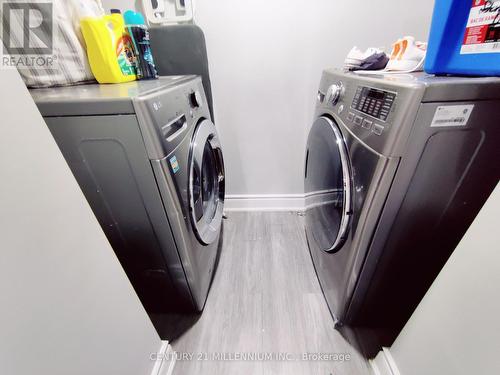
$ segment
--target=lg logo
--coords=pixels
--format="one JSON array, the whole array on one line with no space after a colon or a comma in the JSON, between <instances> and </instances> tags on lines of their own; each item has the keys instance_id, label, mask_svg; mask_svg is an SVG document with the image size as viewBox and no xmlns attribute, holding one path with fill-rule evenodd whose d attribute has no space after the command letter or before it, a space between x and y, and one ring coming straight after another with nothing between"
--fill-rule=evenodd
<instances>
[{"instance_id":1,"label":"lg logo","mask_svg":"<svg viewBox=\"0 0 500 375\"><path fill-rule=\"evenodd\" d=\"M153 107L155 111L157 111L162 108L162 103L159 101L155 102L153 102Z\"/></svg>"},{"instance_id":2,"label":"lg logo","mask_svg":"<svg viewBox=\"0 0 500 375\"><path fill-rule=\"evenodd\" d=\"M9 53L12 55L50 55L53 51L53 5L49 2L17 2L9 1L2 4L2 24L3 28L2 37L6 50L4 53Z\"/></svg>"}]
</instances>

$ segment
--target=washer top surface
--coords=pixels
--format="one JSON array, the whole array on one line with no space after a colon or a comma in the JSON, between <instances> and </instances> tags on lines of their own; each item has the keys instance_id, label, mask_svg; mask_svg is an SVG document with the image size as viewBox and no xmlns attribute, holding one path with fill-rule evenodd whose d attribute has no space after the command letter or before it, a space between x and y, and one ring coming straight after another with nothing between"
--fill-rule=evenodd
<instances>
[{"instance_id":1,"label":"washer top surface","mask_svg":"<svg viewBox=\"0 0 500 375\"><path fill-rule=\"evenodd\" d=\"M418 90L424 90L424 93L421 102L460 101L500 99L500 77L470 77L448 76L438 76L432 75L422 72L413 73L383 74L369 74L345 73L337 69L327 69L326 73L336 77L338 79L344 79L377 86L381 85L393 87L393 89L402 88Z\"/></svg>"},{"instance_id":2,"label":"washer top surface","mask_svg":"<svg viewBox=\"0 0 500 375\"><path fill-rule=\"evenodd\" d=\"M162 90L188 82L197 78L197 76L175 76L161 77L155 80L147 80L116 84L86 84L51 88L31 89L30 93L43 116L68 116L91 115L131 114L135 113L134 107L132 103L133 98L142 96L157 91Z\"/></svg>"}]
</instances>

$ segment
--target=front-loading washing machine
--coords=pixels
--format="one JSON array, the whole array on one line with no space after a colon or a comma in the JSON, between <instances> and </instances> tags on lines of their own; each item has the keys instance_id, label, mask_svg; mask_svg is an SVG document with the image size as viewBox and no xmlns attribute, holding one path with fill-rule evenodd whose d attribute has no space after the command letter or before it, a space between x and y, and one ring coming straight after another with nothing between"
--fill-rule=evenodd
<instances>
[{"instance_id":1,"label":"front-loading washing machine","mask_svg":"<svg viewBox=\"0 0 500 375\"><path fill-rule=\"evenodd\" d=\"M360 327L358 331L372 332L373 354L383 345L389 346L433 281L500 178L500 78L433 77L425 74L379 75L363 75L326 69L321 79L314 122L309 133L305 162L306 232L309 248L322 289L331 312L340 326Z\"/></svg>"},{"instance_id":2,"label":"front-loading washing machine","mask_svg":"<svg viewBox=\"0 0 500 375\"><path fill-rule=\"evenodd\" d=\"M212 122L200 77L178 76L113 85L100 85L96 84L31 90L32 95L48 126L144 306L149 313L176 311L201 311L204 306L215 269L218 254L224 204L225 176L222 149L216 129Z\"/></svg>"}]
</instances>

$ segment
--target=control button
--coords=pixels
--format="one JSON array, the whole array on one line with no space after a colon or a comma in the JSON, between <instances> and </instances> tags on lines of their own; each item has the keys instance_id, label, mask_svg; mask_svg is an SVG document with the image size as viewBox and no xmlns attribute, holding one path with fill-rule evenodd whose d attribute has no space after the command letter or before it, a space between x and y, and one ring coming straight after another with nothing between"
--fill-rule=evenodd
<instances>
[{"instance_id":1,"label":"control button","mask_svg":"<svg viewBox=\"0 0 500 375\"><path fill-rule=\"evenodd\" d=\"M376 134L377 135L381 135L383 133L384 127L384 126L376 124L375 124L372 130L372 132Z\"/></svg>"},{"instance_id":2,"label":"control button","mask_svg":"<svg viewBox=\"0 0 500 375\"><path fill-rule=\"evenodd\" d=\"M362 123L362 127L366 129L371 129L373 122L369 120L365 119Z\"/></svg>"},{"instance_id":3,"label":"control button","mask_svg":"<svg viewBox=\"0 0 500 375\"><path fill-rule=\"evenodd\" d=\"M355 114L351 112L349 112L347 116L347 120L351 122L354 120Z\"/></svg>"},{"instance_id":4,"label":"control button","mask_svg":"<svg viewBox=\"0 0 500 375\"><path fill-rule=\"evenodd\" d=\"M339 115L342 113L344 109L344 105L341 104L338 108L337 112L338 112Z\"/></svg>"},{"instance_id":5,"label":"control button","mask_svg":"<svg viewBox=\"0 0 500 375\"><path fill-rule=\"evenodd\" d=\"M360 116L356 116L354 120L354 124L357 125L361 125L363 120L364 119Z\"/></svg>"}]
</instances>

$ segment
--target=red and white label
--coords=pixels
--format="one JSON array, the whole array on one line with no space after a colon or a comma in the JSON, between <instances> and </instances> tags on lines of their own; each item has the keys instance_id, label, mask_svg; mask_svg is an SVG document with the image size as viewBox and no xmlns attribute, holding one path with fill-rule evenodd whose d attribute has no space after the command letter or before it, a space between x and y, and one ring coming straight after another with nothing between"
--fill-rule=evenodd
<instances>
[{"instance_id":1,"label":"red and white label","mask_svg":"<svg viewBox=\"0 0 500 375\"><path fill-rule=\"evenodd\" d=\"M500 0L493 1L491 0L472 0L472 4L468 20L460 53L462 54L485 53L500 53Z\"/></svg>"}]
</instances>

